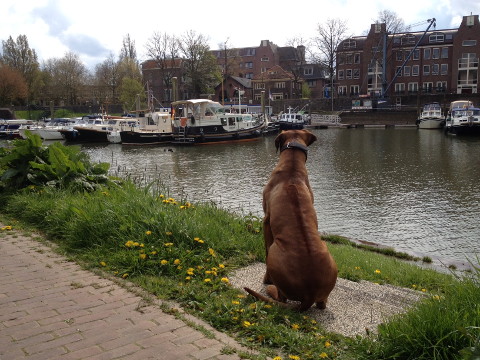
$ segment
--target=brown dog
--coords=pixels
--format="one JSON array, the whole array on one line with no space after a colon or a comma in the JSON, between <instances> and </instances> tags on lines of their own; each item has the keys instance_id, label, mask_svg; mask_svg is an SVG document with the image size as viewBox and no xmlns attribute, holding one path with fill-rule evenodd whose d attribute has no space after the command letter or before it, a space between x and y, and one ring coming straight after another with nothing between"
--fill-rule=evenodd
<instances>
[{"instance_id":1,"label":"brown dog","mask_svg":"<svg viewBox=\"0 0 480 360\"><path fill-rule=\"evenodd\" d=\"M335 285L337 276L337 267L335 262L318 232L317 216L313 205L313 194L310 187L305 163L307 159L307 147L316 140L316 136L306 130L288 130L279 134L275 140L277 151L280 147L280 159L263 191L263 207L265 215L263 222L266 253L266 271L264 283L272 285L267 286L267 293L277 302L285 303L287 299L301 302L299 310L303 311L309 309L315 302L318 308L324 309L329 295ZM244 288L248 293L264 301L273 301L250 289Z\"/></svg>"}]
</instances>

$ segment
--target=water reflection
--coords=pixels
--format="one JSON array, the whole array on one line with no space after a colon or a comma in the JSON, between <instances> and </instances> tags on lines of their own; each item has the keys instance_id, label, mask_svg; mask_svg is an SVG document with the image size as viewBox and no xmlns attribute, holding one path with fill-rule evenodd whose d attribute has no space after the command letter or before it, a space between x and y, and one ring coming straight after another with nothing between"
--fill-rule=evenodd
<instances>
[{"instance_id":1,"label":"water reflection","mask_svg":"<svg viewBox=\"0 0 480 360\"><path fill-rule=\"evenodd\" d=\"M480 139L447 137L439 131L395 128L391 129L341 129L313 130L319 139L310 149L307 165L319 220L319 230L391 246L398 249L465 261L465 255L480 254L480 221L480 196L478 186L480 175ZM119 145L97 146L83 146L94 160L111 162L113 171L121 170L137 176L160 177L168 186L172 195L186 197L191 201L213 201L222 206L240 212L262 216L261 199L263 187L278 159L274 144L274 137L266 137L250 143L167 148L163 147L130 147Z\"/></svg>"}]
</instances>

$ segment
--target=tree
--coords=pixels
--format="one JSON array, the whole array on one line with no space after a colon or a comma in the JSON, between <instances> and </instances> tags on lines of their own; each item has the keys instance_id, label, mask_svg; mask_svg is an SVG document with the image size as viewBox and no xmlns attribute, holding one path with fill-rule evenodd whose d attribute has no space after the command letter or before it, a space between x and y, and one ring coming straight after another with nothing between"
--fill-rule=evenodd
<instances>
[{"instance_id":1,"label":"tree","mask_svg":"<svg viewBox=\"0 0 480 360\"><path fill-rule=\"evenodd\" d=\"M387 33L393 34L402 32L406 31L406 27L403 19L400 18L395 12L388 10L383 10L378 12L378 18L374 21L379 24L384 23L386 24L386 29Z\"/></svg>"},{"instance_id":2,"label":"tree","mask_svg":"<svg viewBox=\"0 0 480 360\"><path fill-rule=\"evenodd\" d=\"M79 101L82 94L82 90L88 79L89 73L85 66L79 59L78 54L71 52L67 52L63 58L59 59L56 58L50 59L44 64L43 69L46 73L45 80L46 78L48 92L50 96L50 100L62 101L69 105L77 104Z\"/></svg>"},{"instance_id":3,"label":"tree","mask_svg":"<svg viewBox=\"0 0 480 360\"><path fill-rule=\"evenodd\" d=\"M334 90L334 81L336 62L336 51L341 42L347 37L346 35L348 28L345 20L337 19L328 19L324 25L318 24L317 31L317 36L311 39L315 49L312 55L316 62L323 65L327 70L330 81L330 87L332 110L333 112Z\"/></svg>"},{"instance_id":4,"label":"tree","mask_svg":"<svg viewBox=\"0 0 480 360\"><path fill-rule=\"evenodd\" d=\"M165 96L161 100L168 102L172 100L172 97L166 95L172 93L172 81L173 77L181 75L178 72L178 65L180 64L179 57L179 41L175 36L164 33L157 33L156 31L148 41L146 47L148 56L153 60L154 60L162 78L160 84L163 84L163 90L168 90L161 93Z\"/></svg>"},{"instance_id":5,"label":"tree","mask_svg":"<svg viewBox=\"0 0 480 360\"><path fill-rule=\"evenodd\" d=\"M129 59L137 61L137 57L136 50L135 41L131 39L129 34L127 34L124 38L123 40L122 47L120 55L120 59L129 58Z\"/></svg>"},{"instance_id":6,"label":"tree","mask_svg":"<svg viewBox=\"0 0 480 360\"><path fill-rule=\"evenodd\" d=\"M122 103L123 109L126 112L130 111L135 108L137 97L139 97L142 106L145 110L146 106L145 104L146 96L145 91L143 86L141 82L135 79L124 77L120 89L120 99Z\"/></svg>"},{"instance_id":7,"label":"tree","mask_svg":"<svg viewBox=\"0 0 480 360\"><path fill-rule=\"evenodd\" d=\"M110 54L108 58L101 63L96 65L95 70L95 81L102 93L104 93L106 98L107 96L114 102L116 102L118 98L118 90L121 84L122 79L122 75L120 69L120 62L115 60L114 54Z\"/></svg>"},{"instance_id":8,"label":"tree","mask_svg":"<svg viewBox=\"0 0 480 360\"><path fill-rule=\"evenodd\" d=\"M6 41L2 41L3 54L1 58L2 62L10 67L19 71L22 76L23 76L28 87L28 94L31 99L35 99L40 89L41 85L40 68L37 55L34 49L30 49L26 35L19 35L15 42L11 36Z\"/></svg>"},{"instance_id":9,"label":"tree","mask_svg":"<svg viewBox=\"0 0 480 360\"><path fill-rule=\"evenodd\" d=\"M283 63L286 70L290 72L294 77L294 81L295 85L301 83L303 77L305 65L307 64L306 57L306 53L305 48L306 40L300 37L295 37L287 40L286 46L290 48L288 52L289 53ZM297 86L294 87L294 93L296 97L303 97L303 84L301 89Z\"/></svg>"},{"instance_id":10,"label":"tree","mask_svg":"<svg viewBox=\"0 0 480 360\"><path fill-rule=\"evenodd\" d=\"M206 94L213 93L213 89L221 80L221 75L214 57L211 53L208 45L207 38L202 35L190 30L183 35L179 41L179 45L180 53L183 58L183 70L186 81L187 90L191 93L193 97L200 97L201 94Z\"/></svg>"},{"instance_id":11,"label":"tree","mask_svg":"<svg viewBox=\"0 0 480 360\"><path fill-rule=\"evenodd\" d=\"M28 88L25 80L20 71L11 67L7 65L0 65L0 106L7 106L24 101L28 95Z\"/></svg>"}]
</instances>

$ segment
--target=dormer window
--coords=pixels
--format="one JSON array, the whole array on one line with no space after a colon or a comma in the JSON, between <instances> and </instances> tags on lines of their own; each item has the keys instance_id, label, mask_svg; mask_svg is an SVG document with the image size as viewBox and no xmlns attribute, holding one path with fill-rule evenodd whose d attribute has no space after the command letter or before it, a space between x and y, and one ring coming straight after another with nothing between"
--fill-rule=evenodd
<instances>
[{"instance_id":1,"label":"dormer window","mask_svg":"<svg viewBox=\"0 0 480 360\"><path fill-rule=\"evenodd\" d=\"M344 49L349 49L356 48L356 41L351 39L348 39L344 41L343 46Z\"/></svg>"},{"instance_id":2,"label":"dormer window","mask_svg":"<svg viewBox=\"0 0 480 360\"><path fill-rule=\"evenodd\" d=\"M429 36L429 42L432 43L437 43L444 42L445 38L444 34L442 33L434 33Z\"/></svg>"}]
</instances>

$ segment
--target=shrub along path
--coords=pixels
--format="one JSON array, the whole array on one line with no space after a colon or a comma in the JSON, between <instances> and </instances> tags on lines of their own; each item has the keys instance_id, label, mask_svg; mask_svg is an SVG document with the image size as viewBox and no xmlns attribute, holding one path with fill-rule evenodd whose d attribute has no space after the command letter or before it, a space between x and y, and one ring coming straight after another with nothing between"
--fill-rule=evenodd
<instances>
[{"instance_id":1,"label":"shrub along path","mask_svg":"<svg viewBox=\"0 0 480 360\"><path fill-rule=\"evenodd\" d=\"M231 339L195 318L182 314L188 321L207 330L212 336L207 336L172 315L163 312L158 301L148 302L138 291L131 291L111 281L81 269L78 265L55 253L50 247L14 231L9 230L0 240L0 359L122 359L196 359L229 360L240 359L237 355L222 354L222 350L227 347L246 351Z\"/></svg>"}]
</instances>

